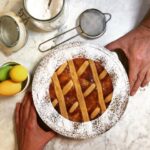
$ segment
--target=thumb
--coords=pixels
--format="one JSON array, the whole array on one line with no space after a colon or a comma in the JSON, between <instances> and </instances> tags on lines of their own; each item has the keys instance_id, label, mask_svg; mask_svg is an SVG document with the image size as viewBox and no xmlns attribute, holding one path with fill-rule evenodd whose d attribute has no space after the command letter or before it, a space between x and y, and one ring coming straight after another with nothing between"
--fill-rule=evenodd
<instances>
[{"instance_id":1,"label":"thumb","mask_svg":"<svg viewBox=\"0 0 150 150\"><path fill-rule=\"evenodd\" d=\"M111 51L113 51L117 49L120 49L121 47L119 40L115 40L117 41L114 41L105 46L105 47Z\"/></svg>"}]
</instances>

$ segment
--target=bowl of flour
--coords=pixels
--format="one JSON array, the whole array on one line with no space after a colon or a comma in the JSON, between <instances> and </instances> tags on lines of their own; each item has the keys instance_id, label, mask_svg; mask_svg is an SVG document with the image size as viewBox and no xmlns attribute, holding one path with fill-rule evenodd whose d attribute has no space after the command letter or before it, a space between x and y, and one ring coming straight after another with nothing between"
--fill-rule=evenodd
<instances>
[{"instance_id":1,"label":"bowl of flour","mask_svg":"<svg viewBox=\"0 0 150 150\"><path fill-rule=\"evenodd\" d=\"M48 31L50 31L54 29L58 28L63 24L64 20L64 16L65 0L24 0L24 8L26 13L29 17L32 23L33 23L38 27L41 29Z\"/></svg>"}]
</instances>

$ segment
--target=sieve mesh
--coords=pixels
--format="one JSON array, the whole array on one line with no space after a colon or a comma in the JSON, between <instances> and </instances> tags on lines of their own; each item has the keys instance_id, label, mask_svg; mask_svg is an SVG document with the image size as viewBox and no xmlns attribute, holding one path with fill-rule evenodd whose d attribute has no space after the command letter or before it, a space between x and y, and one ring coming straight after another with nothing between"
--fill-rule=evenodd
<instances>
[{"instance_id":1,"label":"sieve mesh","mask_svg":"<svg viewBox=\"0 0 150 150\"><path fill-rule=\"evenodd\" d=\"M80 22L80 28L81 28L83 33L84 33L88 36L94 36L94 37L99 35L103 33L105 29L106 23L105 17L104 14L99 11L95 10L97 9L92 9L87 11L86 11L81 14L79 22Z\"/></svg>"},{"instance_id":2,"label":"sieve mesh","mask_svg":"<svg viewBox=\"0 0 150 150\"><path fill-rule=\"evenodd\" d=\"M9 47L11 47L15 45L16 45L17 42L19 38L19 31L18 26L14 19L8 16L4 16L0 18L0 38L1 42L2 42Z\"/></svg>"}]
</instances>

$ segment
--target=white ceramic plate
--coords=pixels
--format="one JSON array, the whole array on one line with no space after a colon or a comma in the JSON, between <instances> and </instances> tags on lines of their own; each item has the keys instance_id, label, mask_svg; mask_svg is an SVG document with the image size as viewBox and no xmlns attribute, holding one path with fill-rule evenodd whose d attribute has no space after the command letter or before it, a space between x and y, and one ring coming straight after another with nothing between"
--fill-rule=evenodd
<instances>
[{"instance_id":1,"label":"white ceramic plate","mask_svg":"<svg viewBox=\"0 0 150 150\"><path fill-rule=\"evenodd\" d=\"M124 69L117 56L103 47L99 47L95 45L85 43L75 42L73 43L67 44L56 49L51 51L47 56L43 58L43 59L38 66L34 76L32 87L33 98L36 109L39 115L44 122L52 129L56 132L60 134L71 138L84 139L94 137L103 133L110 129L120 118L125 110L128 101L129 95L129 84L127 75ZM114 91L113 92L113 97L111 102L107 110L98 118L92 121L81 123L73 122L67 119L66 119L57 112L52 105L49 94L49 87L51 82L51 78L53 74L58 67L69 59L77 58L82 56L94 60L100 60L103 66L107 71L110 75L112 79Z\"/></svg>"}]
</instances>

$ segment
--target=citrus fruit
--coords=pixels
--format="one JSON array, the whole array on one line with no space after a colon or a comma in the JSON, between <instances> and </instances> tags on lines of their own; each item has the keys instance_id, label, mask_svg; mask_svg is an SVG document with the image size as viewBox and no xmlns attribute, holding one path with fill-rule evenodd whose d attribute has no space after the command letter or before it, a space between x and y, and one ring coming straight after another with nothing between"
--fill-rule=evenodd
<instances>
[{"instance_id":1,"label":"citrus fruit","mask_svg":"<svg viewBox=\"0 0 150 150\"><path fill-rule=\"evenodd\" d=\"M0 95L3 96L11 96L16 94L20 92L22 87L21 84L22 83L17 83L10 80L6 80L0 83Z\"/></svg>"},{"instance_id":2,"label":"citrus fruit","mask_svg":"<svg viewBox=\"0 0 150 150\"><path fill-rule=\"evenodd\" d=\"M9 77L9 72L12 67L13 66L4 66L0 68L0 81L3 81L8 79Z\"/></svg>"},{"instance_id":3,"label":"citrus fruit","mask_svg":"<svg viewBox=\"0 0 150 150\"><path fill-rule=\"evenodd\" d=\"M10 77L12 80L12 81L17 82L22 82L26 80L28 76L28 72L26 68L24 66L20 65L17 65L15 66L11 69L9 73Z\"/></svg>"}]
</instances>

